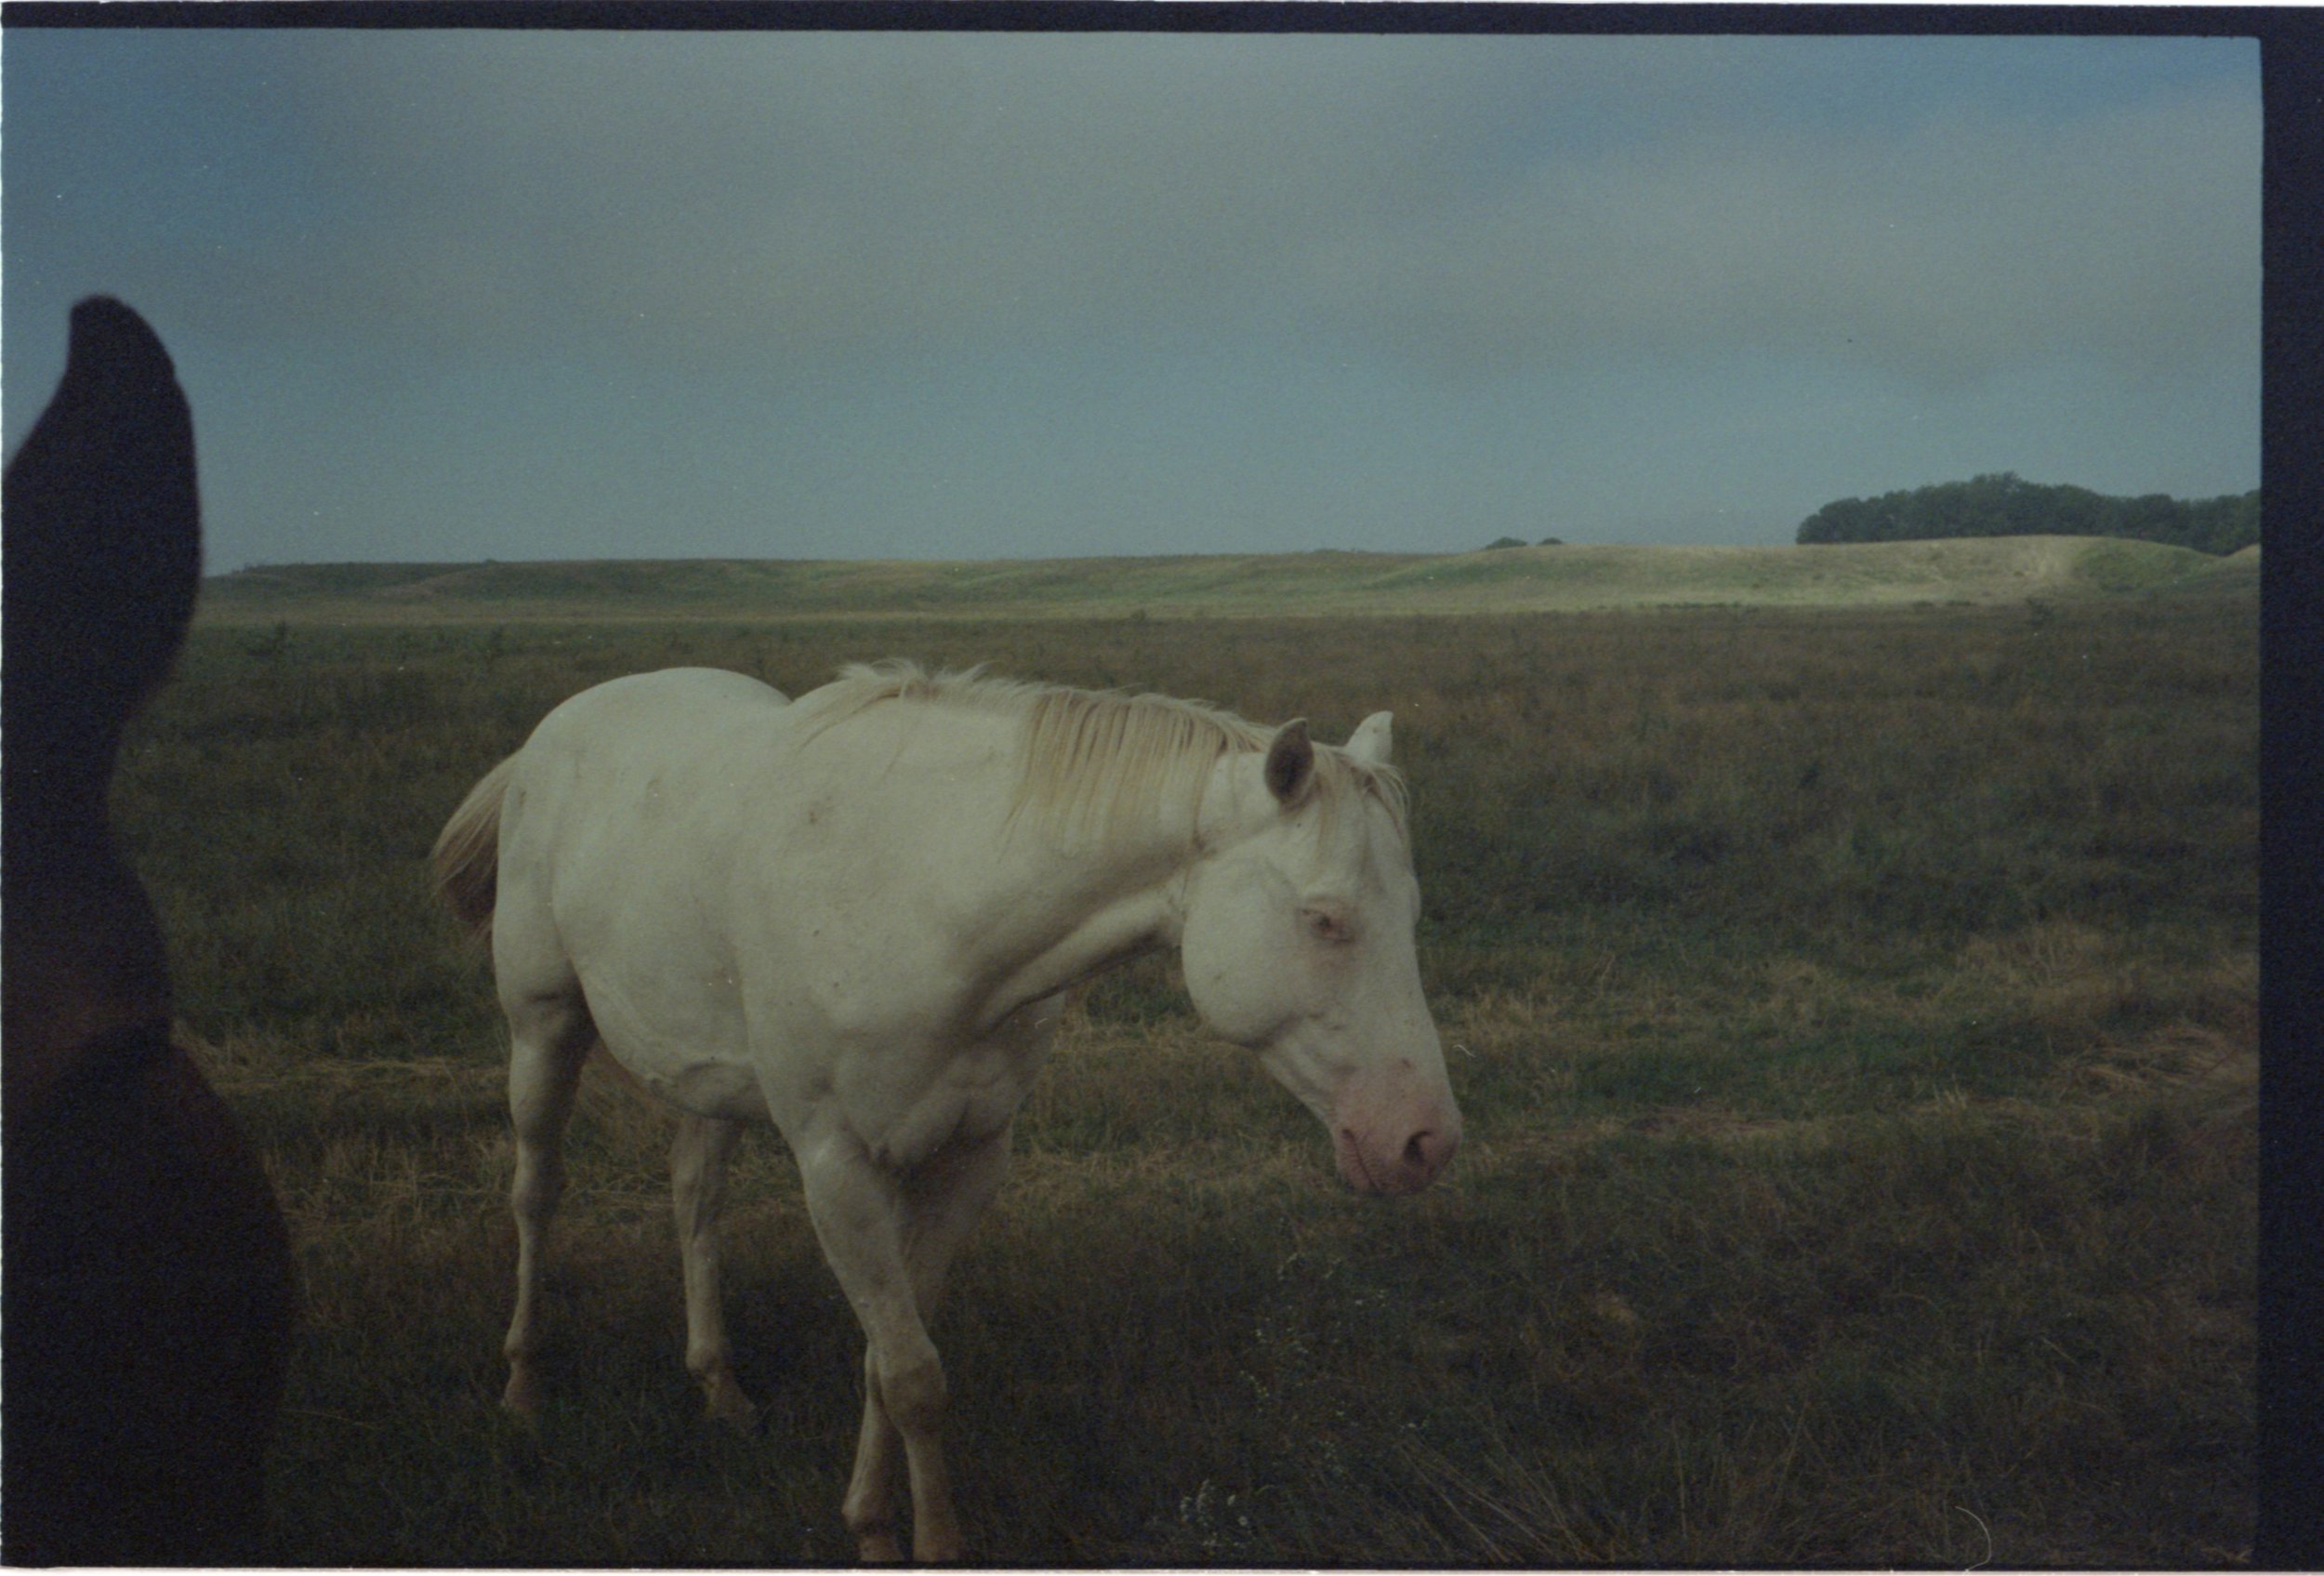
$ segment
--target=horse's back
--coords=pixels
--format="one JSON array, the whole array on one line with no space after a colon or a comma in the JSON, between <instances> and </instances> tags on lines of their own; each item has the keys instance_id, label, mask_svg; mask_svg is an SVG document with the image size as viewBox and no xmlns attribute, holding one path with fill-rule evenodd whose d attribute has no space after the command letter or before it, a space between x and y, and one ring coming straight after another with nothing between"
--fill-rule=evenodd
<instances>
[{"instance_id":1,"label":"horse's back","mask_svg":"<svg viewBox=\"0 0 2324 1576\"><path fill-rule=\"evenodd\" d=\"M544 719L543 729L561 718L611 719L636 716L661 717L691 723L712 721L724 715L788 706L790 697L772 686L743 673L720 669L680 667L627 675L599 683L568 698Z\"/></svg>"},{"instance_id":2,"label":"horse's back","mask_svg":"<svg viewBox=\"0 0 2324 1576\"><path fill-rule=\"evenodd\" d=\"M768 728L780 726L791 704L784 693L751 677L723 669L679 668L625 676L593 686L568 698L545 716L512 762L521 803L568 787L601 788L627 774L644 771L664 781L689 776L723 750L765 737Z\"/></svg>"},{"instance_id":3,"label":"horse's back","mask_svg":"<svg viewBox=\"0 0 2324 1576\"><path fill-rule=\"evenodd\" d=\"M547 714L510 762L511 775L502 813L502 878L507 880L511 854L521 854L528 837L552 823L575 823L561 829L567 837L620 829L639 811L700 815L707 806L683 801L705 796L704 782L732 776L733 755L760 751L786 727L791 702L779 690L746 675L719 669L679 668L626 676L597 684L568 698Z\"/></svg>"},{"instance_id":4,"label":"horse's back","mask_svg":"<svg viewBox=\"0 0 2324 1576\"><path fill-rule=\"evenodd\" d=\"M664 1059L711 1052L739 1032L732 991L699 988L705 960L728 950L715 894L729 888L738 861L752 856L751 817L782 788L780 760L791 727L790 702L780 691L743 674L707 669L673 669L616 679L577 694L548 714L513 761L501 814L494 951L503 999L582 992L610 1050L634 1070L650 1076Z\"/></svg>"},{"instance_id":5,"label":"horse's back","mask_svg":"<svg viewBox=\"0 0 2324 1576\"><path fill-rule=\"evenodd\" d=\"M704 728L732 723L739 718L786 708L791 703L784 693L748 675L726 669L683 667L627 674L582 689L550 709L535 726L521 753L536 753L569 737L588 737L594 748L620 748L625 743L668 732L698 735Z\"/></svg>"},{"instance_id":6,"label":"horse's back","mask_svg":"<svg viewBox=\"0 0 2324 1576\"><path fill-rule=\"evenodd\" d=\"M603 821L618 819L613 803L650 788L652 799L732 770L720 762L736 752L761 749L787 725L790 702L780 691L746 675L720 669L680 668L625 676L594 686L567 699L545 716L514 760L509 805L503 812L503 859L508 854L507 826L530 814L576 813Z\"/></svg>"}]
</instances>

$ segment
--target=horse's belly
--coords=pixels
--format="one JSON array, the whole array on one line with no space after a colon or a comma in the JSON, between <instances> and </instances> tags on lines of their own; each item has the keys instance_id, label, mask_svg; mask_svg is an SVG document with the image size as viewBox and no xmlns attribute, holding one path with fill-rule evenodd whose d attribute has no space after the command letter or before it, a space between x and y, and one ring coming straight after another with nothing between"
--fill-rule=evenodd
<instances>
[{"instance_id":1,"label":"horse's belly","mask_svg":"<svg viewBox=\"0 0 2324 1576\"><path fill-rule=\"evenodd\" d=\"M697 1116L735 1120L765 1120L769 1111L758 1078L746 1068L720 1066L696 1066L674 1073L642 1072L635 1075L649 1091L670 1105Z\"/></svg>"},{"instance_id":2,"label":"horse's belly","mask_svg":"<svg viewBox=\"0 0 2324 1576\"><path fill-rule=\"evenodd\" d=\"M696 1115L725 1119L765 1119L769 1113L761 1084L743 1038L739 1004L730 989L666 992L647 984L627 989L613 971L580 970L591 1017L608 1053L630 1077L666 1103Z\"/></svg>"}]
</instances>

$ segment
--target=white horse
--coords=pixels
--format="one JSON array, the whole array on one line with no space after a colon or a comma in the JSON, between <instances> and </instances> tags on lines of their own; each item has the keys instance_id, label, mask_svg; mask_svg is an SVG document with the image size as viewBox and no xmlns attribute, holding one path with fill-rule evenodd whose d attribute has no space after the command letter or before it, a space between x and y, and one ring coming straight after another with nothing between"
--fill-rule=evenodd
<instances>
[{"instance_id":1,"label":"white horse","mask_svg":"<svg viewBox=\"0 0 2324 1576\"><path fill-rule=\"evenodd\" d=\"M519 1274L505 1406L534 1409L542 1238L563 1179L559 1145L584 1059L594 1043L682 1114L671 1164L687 1305L687 1362L716 1415L747 1424L755 1411L734 1379L719 1298L714 1227L727 1159L744 1119L772 1119L796 1158L819 1242L867 1336L865 1416L843 1516L865 1560L898 1559L891 1487L899 1442L908 1472L916 1558L957 1559L961 1546L940 1437L946 1379L926 1329L955 1252L1001 1180L1011 1121L1050 1042L1067 987L1147 950L1178 945L1193 1005L1212 1032L1246 1047L1327 1124L1344 1179L1366 1193L1411 1193L1434 1179L1458 1147L1461 1125L1419 976L1413 936L1419 901L1385 711L1367 718L1343 748L1313 746L1301 721L1271 731L1195 703L1015 683L891 664L856 668L799 701L731 671L675 669L609 682L567 700L468 795L435 845L436 881L456 914L490 936L499 1001L510 1025Z\"/></svg>"}]
</instances>

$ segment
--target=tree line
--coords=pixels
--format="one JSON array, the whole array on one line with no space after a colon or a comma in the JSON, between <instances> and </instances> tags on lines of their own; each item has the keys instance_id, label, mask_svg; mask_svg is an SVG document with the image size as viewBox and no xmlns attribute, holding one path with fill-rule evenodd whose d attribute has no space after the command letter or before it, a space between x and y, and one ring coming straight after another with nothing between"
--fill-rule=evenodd
<instances>
[{"instance_id":1,"label":"tree line","mask_svg":"<svg viewBox=\"0 0 2324 1576\"><path fill-rule=\"evenodd\" d=\"M2108 497L2075 485L2030 483L2010 471L1863 498L1848 498L1827 504L1801 523L1795 539L1802 544L1914 540L1930 538L2041 535L2121 536L2177 545L2214 554L2230 553L2260 541L2259 491L2189 501L2157 493L2133 497Z\"/></svg>"}]
</instances>

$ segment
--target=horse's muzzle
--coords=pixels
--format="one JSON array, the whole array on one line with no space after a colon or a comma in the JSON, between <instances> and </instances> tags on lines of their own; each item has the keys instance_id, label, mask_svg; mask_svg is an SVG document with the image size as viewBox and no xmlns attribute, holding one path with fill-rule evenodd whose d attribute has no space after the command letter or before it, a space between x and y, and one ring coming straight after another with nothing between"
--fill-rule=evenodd
<instances>
[{"instance_id":1,"label":"horse's muzzle","mask_svg":"<svg viewBox=\"0 0 2324 1576\"><path fill-rule=\"evenodd\" d=\"M1448 1093L1380 1103L1347 1100L1332 1128L1336 1159L1341 1175L1358 1192L1396 1195L1415 1193L1430 1185L1450 1162L1461 1141L1461 1118Z\"/></svg>"}]
</instances>

